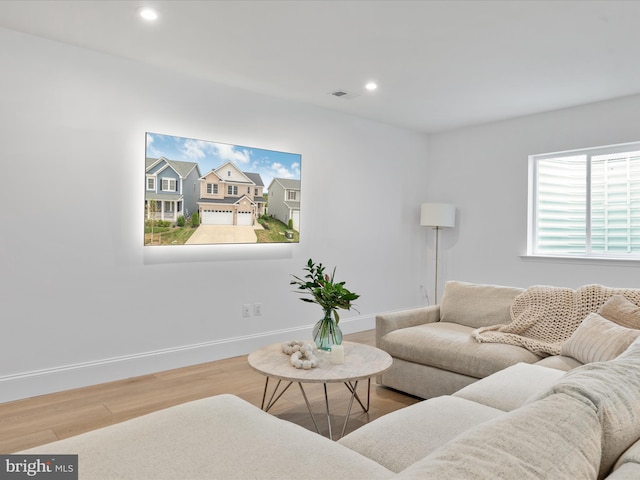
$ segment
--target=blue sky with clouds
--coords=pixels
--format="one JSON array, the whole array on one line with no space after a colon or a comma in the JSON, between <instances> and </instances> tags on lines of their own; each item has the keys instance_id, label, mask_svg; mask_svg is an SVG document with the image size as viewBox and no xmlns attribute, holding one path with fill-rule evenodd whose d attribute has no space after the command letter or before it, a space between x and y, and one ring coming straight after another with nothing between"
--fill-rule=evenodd
<instances>
[{"instance_id":1,"label":"blue sky with clouds","mask_svg":"<svg viewBox=\"0 0 640 480\"><path fill-rule=\"evenodd\" d=\"M239 169L245 172L259 173L267 189L273 178L300 179L301 155L249 147L172 136L147 132L146 137L146 157L156 158L161 156L173 160L197 162L201 173L203 175L229 161L233 162Z\"/></svg>"}]
</instances>

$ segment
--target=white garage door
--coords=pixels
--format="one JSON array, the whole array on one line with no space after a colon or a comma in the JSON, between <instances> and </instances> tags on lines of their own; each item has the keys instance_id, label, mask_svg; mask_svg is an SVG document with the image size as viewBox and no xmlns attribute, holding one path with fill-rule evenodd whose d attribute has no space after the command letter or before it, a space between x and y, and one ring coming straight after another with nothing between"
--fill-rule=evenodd
<instances>
[{"instance_id":1,"label":"white garage door","mask_svg":"<svg viewBox=\"0 0 640 480\"><path fill-rule=\"evenodd\" d=\"M297 231L299 231L300 213L299 211L294 211L292 212L293 228Z\"/></svg>"},{"instance_id":2,"label":"white garage door","mask_svg":"<svg viewBox=\"0 0 640 480\"><path fill-rule=\"evenodd\" d=\"M202 224L209 225L233 225L233 212L229 211L203 210L202 217Z\"/></svg>"},{"instance_id":3,"label":"white garage door","mask_svg":"<svg viewBox=\"0 0 640 480\"><path fill-rule=\"evenodd\" d=\"M237 219L237 225L246 226L250 226L253 224L252 221L252 216L251 212L238 212Z\"/></svg>"}]
</instances>

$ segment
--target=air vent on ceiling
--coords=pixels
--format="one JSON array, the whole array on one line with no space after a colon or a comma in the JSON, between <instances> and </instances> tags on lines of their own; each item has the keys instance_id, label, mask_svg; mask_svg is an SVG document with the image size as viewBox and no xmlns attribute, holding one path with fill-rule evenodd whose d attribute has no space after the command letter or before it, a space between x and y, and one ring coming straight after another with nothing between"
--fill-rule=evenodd
<instances>
[{"instance_id":1,"label":"air vent on ceiling","mask_svg":"<svg viewBox=\"0 0 640 480\"><path fill-rule=\"evenodd\" d=\"M330 93L330 95L340 98L345 99L352 99L357 97L360 95L350 92L346 91L341 89L342 90L337 90Z\"/></svg>"}]
</instances>

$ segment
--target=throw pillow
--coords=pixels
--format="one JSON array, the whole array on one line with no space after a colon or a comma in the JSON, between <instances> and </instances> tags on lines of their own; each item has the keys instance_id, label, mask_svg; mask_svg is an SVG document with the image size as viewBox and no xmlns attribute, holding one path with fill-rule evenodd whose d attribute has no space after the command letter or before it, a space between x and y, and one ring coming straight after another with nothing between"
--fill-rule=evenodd
<instances>
[{"instance_id":1,"label":"throw pillow","mask_svg":"<svg viewBox=\"0 0 640 480\"><path fill-rule=\"evenodd\" d=\"M640 337L639 337L620 355L619 355L618 359L633 358L640 360Z\"/></svg>"},{"instance_id":2,"label":"throw pillow","mask_svg":"<svg viewBox=\"0 0 640 480\"><path fill-rule=\"evenodd\" d=\"M627 328L610 321L596 313L592 313L587 316L561 348L561 355L573 357L584 364L594 362L612 360L626 350L640 334L640 330Z\"/></svg>"},{"instance_id":3,"label":"throw pillow","mask_svg":"<svg viewBox=\"0 0 640 480\"><path fill-rule=\"evenodd\" d=\"M605 318L625 327L629 328L640 329L640 307L630 301L625 297L621 295L614 295L602 305L598 311L599 314Z\"/></svg>"}]
</instances>

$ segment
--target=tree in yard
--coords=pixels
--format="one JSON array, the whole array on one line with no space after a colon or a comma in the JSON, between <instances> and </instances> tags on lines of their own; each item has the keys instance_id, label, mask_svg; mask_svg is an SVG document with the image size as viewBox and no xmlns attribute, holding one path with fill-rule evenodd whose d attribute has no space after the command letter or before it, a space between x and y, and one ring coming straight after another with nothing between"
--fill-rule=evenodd
<instances>
[{"instance_id":1,"label":"tree in yard","mask_svg":"<svg viewBox=\"0 0 640 480\"><path fill-rule=\"evenodd\" d=\"M156 200L148 200L145 205L147 221L149 222L150 230L150 237L149 244L153 245L153 240L155 220L156 215L158 211L158 206Z\"/></svg>"}]
</instances>

